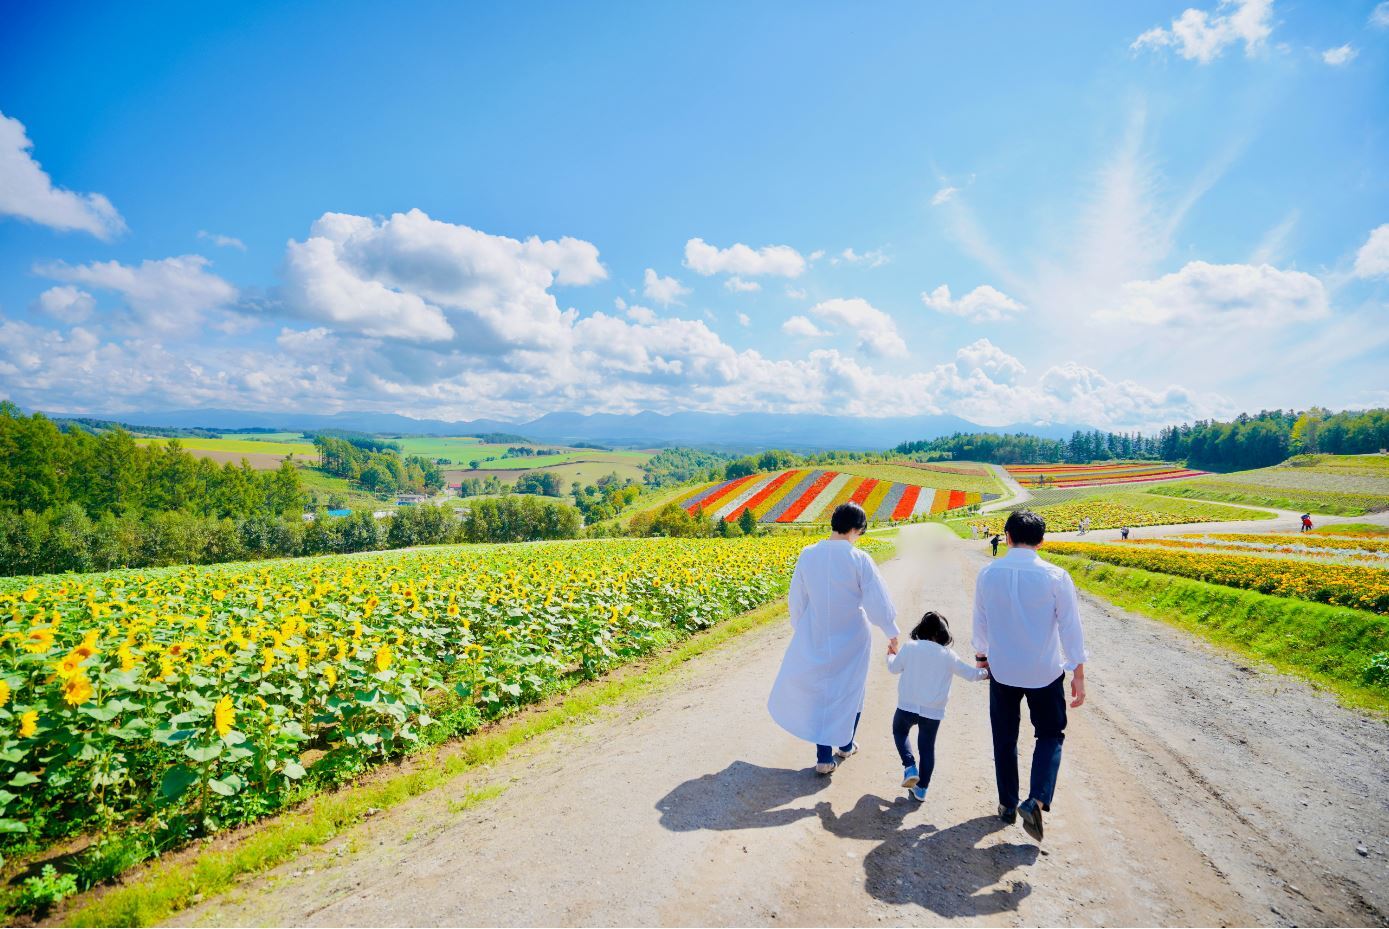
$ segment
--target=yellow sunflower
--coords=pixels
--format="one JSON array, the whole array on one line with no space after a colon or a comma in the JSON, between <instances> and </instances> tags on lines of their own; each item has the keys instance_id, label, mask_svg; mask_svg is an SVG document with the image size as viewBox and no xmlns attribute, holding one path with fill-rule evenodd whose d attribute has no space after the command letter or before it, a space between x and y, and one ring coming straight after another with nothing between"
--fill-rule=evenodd
<instances>
[{"instance_id":1,"label":"yellow sunflower","mask_svg":"<svg viewBox=\"0 0 1389 929\"><path fill-rule=\"evenodd\" d=\"M235 711L231 698L224 694L218 701L214 708L214 726L219 736L225 737L231 730L235 721Z\"/></svg>"}]
</instances>

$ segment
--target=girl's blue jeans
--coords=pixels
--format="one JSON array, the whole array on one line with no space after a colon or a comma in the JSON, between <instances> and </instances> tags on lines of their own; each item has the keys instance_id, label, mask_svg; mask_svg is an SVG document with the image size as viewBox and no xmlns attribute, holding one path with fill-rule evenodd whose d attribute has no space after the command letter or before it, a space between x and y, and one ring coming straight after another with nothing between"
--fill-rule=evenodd
<instances>
[{"instance_id":1,"label":"girl's blue jeans","mask_svg":"<svg viewBox=\"0 0 1389 929\"><path fill-rule=\"evenodd\" d=\"M917 764L908 744L910 731L913 726L918 727L918 748L920 756L918 771L922 789L929 785L935 762L935 743L940 721L898 708L895 712L892 725L893 737L904 768Z\"/></svg>"},{"instance_id":2,"label":"girl's blue jeans","mask_svg":"<svg viewBox=\"0 0 1389 929\"><path fill-rule=\"evenodd\" d=\"M829 763L833 761L833 747L826 745L817 745L817 763L821 764L825 763ZM861 711L855 718L853 733L848 744L841 746L841 750L847 751L853 746L853 740L861 715Z\"/></svg>"}]
</instances>

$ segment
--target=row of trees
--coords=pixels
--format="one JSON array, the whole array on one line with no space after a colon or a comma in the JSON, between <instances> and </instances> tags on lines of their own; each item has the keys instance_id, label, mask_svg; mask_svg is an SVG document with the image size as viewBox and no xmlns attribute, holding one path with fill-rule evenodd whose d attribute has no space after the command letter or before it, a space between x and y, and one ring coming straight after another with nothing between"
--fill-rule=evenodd
<instances>
[{"instance_id":1,"label":"row of trees","mask_svg":"<svg viewBox=\"0 0 1389 929\"><path fill-rule=\"evenodd\" d=\"M566 504L530 497L475 500L466 511L434 506L402 507L388 517L377 519L365 509L337 519L320 510L313 519L262 514L233 519L169 511L138 516L107 513L93 520L80 505L70 503L44 512L23 511L6 514L0 521L0 575L98 571L127 567L138 568L357 552L422 545L470 542L508 542L579 537L583 529L578 511Z\"/></svg>"},{"instance_id":2,"label":"row of trees","mask_svg":"<svg viewBox=\"0 0 1389 929\"><path fill-rule=\"evenodd\" d=\"M1204 421L1165 428L1154 434L1077 431L1066 441L1026 434L960 433L936 439L902 443L893 450L898 454L923 459L942 458L1008 463L1079 463L1120 459L1186 461L1189 466L1213 470L1239 470L1273 465L1295 454L1320 452L1334 454L1372 453L1389 446L1389 410L1379 409L1333 413L1318 407L1304 412L1277 410L1241 415L1229 421Z\"/></svg>"},{"instance_id":3,"label":"row of trees","mask_svg":"<svg viewBox=\"0 0 1389 929\"><path fill-rule=\"evenodd\" d=\"M222 464L187 453L176 439L141 445L122 428L94 434L74 425L64 431L42 414L24 416L14 404L0 401L0 513L20 511L43 513L72 504L93 520L106 515L141 517L151 513L180 512L200 517L239 518L254 515L298 515L306 498L297 470L289 460L273 471L257 471L244 464Z\"/></svg>"},{"instance_id":4,"label":"row of trees","mask_svg":"<svg viewBox=\"0 0 1389 929\"><path fill-rule=\"evenodd\" d=\"M313 440L320 459L320 468L327 473L358 484L370 493L393 493L397 492L432 493L442 488L444 483L443 475L434 461L418 456L403 456L393 449L364 447L362 443L353 441L352 437L318 434Z\"/></svg>"}]
</instances>

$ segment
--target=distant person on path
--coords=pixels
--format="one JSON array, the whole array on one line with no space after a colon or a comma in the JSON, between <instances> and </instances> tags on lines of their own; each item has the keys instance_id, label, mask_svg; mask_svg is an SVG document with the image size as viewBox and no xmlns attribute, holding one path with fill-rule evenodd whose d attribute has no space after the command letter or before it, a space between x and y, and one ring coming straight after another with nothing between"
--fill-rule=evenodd
<instances>
[{"instance_id":1,"label":"distant person on path","mask_svg":"<svg viewBox=\"0 0 1389 929\"><path fill-rule=\"evenodd\" d=\"M987 680L988 670L973 666L962 659L950 648L953 641L947 620L935 611L928 611L912 631L909 641L897 649L889 646L887 661L888 671L899 676L897 708L892 721L892 735L904 768L902 784L916 801L924 802L934 769L934 748L939 725L944 715L953 676L973 681ZM909 746L910 730L917 727L920 767Z\"/></svg>"},{"instance_id":2,"label":"distant person on path","mask_svg":"<svg viewBox=\"0 0 1389 929\"><path fill-rule=\"evenodd\" d=\"M1301 532L1309 532L1313 527L1312 519L1310 513L1304 513L1301 517Z\"/></svg>"},{"instance_id":3,"label":"distant person on path","mask_svg":"<svg viewBox=\"0 0 1389 929\"><path fill-rule=\"evenodd\" d=\"M1125 526L1120 529L1120 531L1122 540L1126 541L1129 539L1130 529L1129 527Z\"/></svg>"},{"instance_id":4,"label":"distant person on path","mask_svg":"<svg viewBox=\"0 0 1389 929\"><path fill-rule=\"evenodd\" d=\"M871 625L877 625L889 639L889 648L895 651L899 642L894 606L873 558L853 545L867 528L867 513L857 503L844 503L834 510L831 520L832 536L804 549L797 560L789 591L789 613L793 632L767 705L774 720L792 735L817 745L816 772L831 775L841 760L857 752L854 737L864 703L871 652Z\"/></svg>"},{"instance_id":5,"label":"distant person on path","mask_svg":"<svg viewBox=\"0 0 1389 929\"><path fill-rule=\"evenodd\" d=\"M992 554L995 559L998 555L998 550L1000 543L1002 540L1002 535L996 534L989 540L992 547Z\"/></svg>"},{"instance_id":6,"label":"distant person on path","mask_svg":"<svg viewBox=\"0 0 1389 929\"><path fill-rule=\"evenodd\" d=\"M1000 818L1010 824L1020 815L1026 832L1039 842L1043 837L1042 811L1049 811L1059 770L1067 718L1067 702L1064 688L1065 672L1072 671L1070 707L1079 708L1085 701L1084 664L1087 657L1074 582L1065 570L1041 559L1036 552L1044 539L1045 523L1036 513L1024 509L1010 514L1004 528L1009 550L1004 558L985 567L978 575L974 599L973 642L977 666L990 670L990 711ZM1021 701L1026 700L1036 739L1027 798L1020 803L1017 752Z\"/></svg>"}]
</instances>

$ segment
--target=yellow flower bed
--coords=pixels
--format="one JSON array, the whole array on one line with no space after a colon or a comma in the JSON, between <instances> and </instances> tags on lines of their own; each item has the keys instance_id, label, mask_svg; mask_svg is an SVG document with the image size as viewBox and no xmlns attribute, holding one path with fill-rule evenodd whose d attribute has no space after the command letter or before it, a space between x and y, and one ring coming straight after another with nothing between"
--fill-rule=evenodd
<instances>
[{"instance_id":1,"label":"yellow flower bed","mask_svg":"<svg viewBox=\"0 0 1389 929\"><path fill-rule=\"evenodd\" d=\"M0 785L0 847L28 844L130 818L190 818L192 831L252 818L284 802L298 781L329 783L410 748L547 694L566 676L589 675L781 595L805 537L773 537L741 540L651 539L475 546L239 565L0 580Z\"/></svg>"},{"instance_id":2,"label":"yellow flower bed","mask_svg":"<svg viewBox=\"0 0 1389 929\"><path fill-rule=\"evenodd\" d=\"M1151 496L1147 494L1116 494L1079 497L1067 502L1036 507L1035 511L1045 520L1048 532L1075 531L1082 518L1090 517L1090 529L1151 526L1216 521L1247 520L1266 518L1272 515L1261 511L1203 502ZM981 520L990 532L1001 532L1008 513L1000 512Z\"/></svg>"},{"instance_id":3,"label":"yellow flower bed","mask_svg":"<svg viewBox=\"0 0 1389 929\"><path fill-rule=\"evenodd\" d=\"M1045 545L1046 552L1084 557L1113 564L1186 577L1217 584L1254 590L1266 594L1347 606L1389 615L1389 570L1373 567L1301 561L1225 552L1176 550L1162 547L1080 542L1050 542Z\"/></svg>"}]
</instances>

